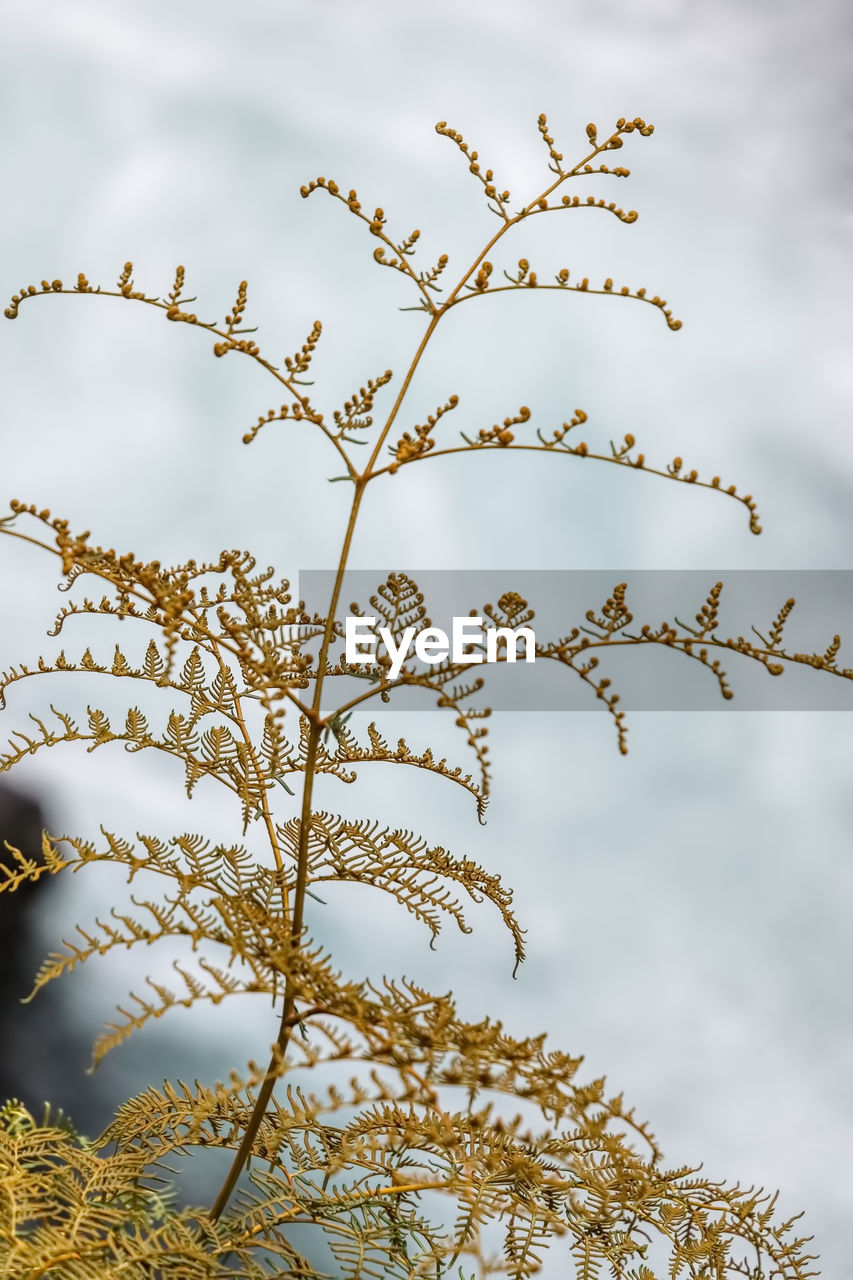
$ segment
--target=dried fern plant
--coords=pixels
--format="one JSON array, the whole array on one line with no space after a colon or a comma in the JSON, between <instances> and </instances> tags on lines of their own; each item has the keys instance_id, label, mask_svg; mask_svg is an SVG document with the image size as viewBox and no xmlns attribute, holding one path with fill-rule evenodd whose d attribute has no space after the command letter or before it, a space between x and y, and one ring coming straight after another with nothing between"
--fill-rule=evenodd
<instances>
[{"instance_id":1,"label":"dried fern plant","mask_svg":"<svg viewBox=\"0 0 853 1280\"><path fill-rule=\"evenodd\" d=\"M0 771L60 741L164 751L183 763L187 794L205 777L220 781L240 805L247 847L213 843L201 836L103 832L100 840L44 834L41 862L12 849L1 891L106 862L162 884L162 893L84 929L41 966L35 990L95 956L170 939L193 945L197 966L175 964L178 993L152 980L96 1042L95 1060L171 1008L248 992L267 992L277 1007L277 1036L264 1066L251 1062L215 1088L166 1083L126 1102L100 1137L82 1139L60 1115L37 1120L13 1100L0 1113L0 1274L10 1280L74 1280L327 1275L304 1241L318 1234L341 1276L533 1275L543 1267L549 1243L565 1238L570 1275L593 1277L804 1277L816 1274L792 1223L774 1217L775 1197L706 1180L693 1168L667 1168L651 1132L601 1080L577 1083L581 1058L546 1047L544 1035L515 1040L489 1017L474 1025L459 1018L451 996L436 996L405 980L380 984L343 976L309 934L307 901L325 881L364 882L393 896L435 935L444 916L467 928L460 898L489 899L501 913L520 963L524 937L498 876L407 831L316 810L313 796L319 773L350 782L367 762L392 762L436 773L471 792L482 821L490 787L484 710L469 705L483 678L450 658L426 671L408 660L392 679L387 651L358 672L338 652L343 632L341 595L354 529L368 487L379 477L458 451L519 450L604 462L727 493L745 506L753 533L760 532L753 498L674 462L650 467L630 434L606 454L577 439L582 409L555 429L528 431L528 408L454 442L443 419L459 405L454 394L423 423L404 426L407 391L437 326L452 308L491 293L532 288L620 295L654 306L673 331L681 327L662 298L606 280L596 289L564 268L540 277L524 257L509 271L492 267L506 237L530 217L595 205L629 224L638 216L604 201L567 194L573 179L591 174L624 180L629 170L601 163L629 135L651 136L652 125L622 119L603 141L588 124L586 155L567 168L542 115L538 127L548 152L550 176L542 191L512 214L509 196L457 131L439 123L479 183L498 228L442 299L449 257L422 271L412 265L419 233L392 240L382 208L366 214L356 194L321 176L301 189L304 197L322 190L368 226L377 263L407 278L426 323L381 426L373 424L374 403L393 379L390 370L368 380L331 418L314 406L304 387L322 326L316 321L301 348L277 368L263 356L245 324L246 282L222 325L201 322L185 295L183 266L165 299L138 290L127 262L114 289L93 288L82 273L71 290L58 280L20 289L5 313L11 320L30 297L69 292L138 301L213 336L216 356L239 351L264 368L285 392L281 407L261 415L245 443L274 420L308 422L326 437L352 487L350 513L327 613L313 616L246 553L225 551L213 561L165 566L97 546L39 507L14 500L1 532L44 548L60 559L65 590L84 576L105 593L63 607L52 635L79 613L127 619L153 635L138 667L117 646L112 658L58 656L2 673L0 692L55 671L99 673L175 691L181 706L156 726L133 704L121 725L91 707L85 726L53 705L12 734ZM717 583L689 627L676 621L631 632L624 583L562 639L536 645L536 656L569 667L609 709L625 752L624 718L594 651L625 644L669 646L707 667L730 698L719 652L734 649L779 674L785 663L804 663L850 680L836 664L837 638L824 655L788 653L781 641L790 600L760 644L719 634ZM346 726L350 713L409 685L420 686L452 713L473 755L473 775L400 741L392 748L372 722L364 743ZM156 1190L171 1155L215 1147L231 1153L230 1170L211 1208L178 1208ZM395 572L372 599L395 641L427 612L415 582ZM308 1093L287 1078L324 1064L340 1064L350 1081ZM485 612L496 629L533 616L525 601L510 592ZM368 677L359 695L335 703L335 679L356 674ZM447 1214L427 1211L428 1191L445 1197ZM530 1127L515 1111L521 1101L539 1119Z\"/></svg>"}]
</instances>

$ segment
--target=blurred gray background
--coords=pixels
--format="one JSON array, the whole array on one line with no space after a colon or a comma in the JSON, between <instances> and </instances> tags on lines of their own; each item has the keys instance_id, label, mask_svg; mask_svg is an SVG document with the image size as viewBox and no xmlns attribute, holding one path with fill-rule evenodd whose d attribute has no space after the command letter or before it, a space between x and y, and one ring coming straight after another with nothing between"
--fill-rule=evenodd
<instances>
[{"instance_id":1,"label":"blurred gray background","mask_svg":"<svg viewBox=\"0 0 853 1280\"><path fill-rule=\"evenodd\" d=\"M407 470L370 488L351 557L353 568L497 569L576 569L630 570L849 569L853 535L850 264L853 17L842 0L643 0L396 3L126 0L6 0L0 61L6 188L2 209L2 287L8 295L45 277L113 285L128 258L139 288L165 295L180 261L201 318L222 318L244 278L261 349L275 364L298 349L316 318L324 322L311 397L327 414L388 366L401 376L424 327L404 279L374 265L368 229L321 192L302 202L298 187L321 173L386 212L392 237L421 229L419 267L448 252L453 283L498 224L457 149L433 130L438 119L459 128L519 206L543 188L549 171L535 121L542 110L568 164L584 155L588 120L605 132L623 115L654 122L654 136L629 139L617 158L633 175L576 184L641 214L635 226L587 209L530 219L496 256L496 270L526 256L544 280L563 266L595 283L607 276L666 298L685 328L673 334L655 309L612 297L524 293L479 299L449 313L411 387L407 429L455 392L461 405L439 428L447 441L528 407L545 434L584 407L591 449L632 431L651 466L674 458L756 496L764 534L751 536L744 508L723 496L588 461L532 455L457 457ZM554 1045L587 1056L580 1077L604 1075L650 1123L672 1165L703 1162L709 1176L780 1190L783 1215L804 1209L824 1276L850 1276L851 1002L851 720L845 713L634 713L624 759L606 714L502 714L490 722L495 795L482 828L465 793L421 772L379 767L352 791L324 779L319 805L408 827L498 872L514 887L530 955L513 983L511 947L488 906L469 913L475 936L444 935L433 955L405 913L364 889L342 887L310 921L351 975L406 974L438 991L453 987L466 1016L499 1015L517 1035L547 1030ZM33 300L2 330L2 496L47 506L100 543L168 563L244 546L284 576L334 566L348 507L337 456L306 428L272 423L247 450L239 438L281 396L262 370L236 354L217 362L207 336L136 303L65 297ZM168 1074L209 1079L266 1052L276 1026L265 1002L169 1015L84 1078L85 1048L142 971L166 975L170 956L153 953L90 964L24 1010L26 1086L97 1126L123 1096ZM240 817L212 786L188 804L175 762L60 746L18 766L14 780L44 799L56 831L193 831L238 840ZM110 658L117 635L95 624L46 640L58 607L55 561L22 542L3 538L0 666L86 648ZM126 898L122 877L97 870L43 895L41 950ZM138 691L47 677L14 686L2 715L4 738L49 704L120 710ZM410 715L404 731L413 748L441 742L468 769L464 742L435 710ZM797 647L822 650L831 636L800 618Z\"/></svg>"}]
</instances>

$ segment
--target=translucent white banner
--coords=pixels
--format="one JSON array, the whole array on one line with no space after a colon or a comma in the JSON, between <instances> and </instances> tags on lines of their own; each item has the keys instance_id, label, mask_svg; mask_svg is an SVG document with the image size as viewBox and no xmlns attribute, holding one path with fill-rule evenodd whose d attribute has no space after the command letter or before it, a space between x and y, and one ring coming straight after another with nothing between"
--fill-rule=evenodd
<instances>
[{"instance_id":1,"label":"translucent white banner","mask_svg":"<svg viewBox=\"0 0 853 1280\"><path fill-rule=\"evenodd\" d=\"M599 710L616 694L623 710L853 710L853 571L735 571L359 570L346 573L336 613L339 635L329 652L328 706L361 698L360 710L376 706L380 684L393 685L386 709L429 709L441 694L505 710ZM301 571L297 591L308 613L325 619L334 588L335 570ZM485 683L480 692L459 694L479 679ZM305 645L316 662L319 639Z\"/></svg>"}]
</instances>

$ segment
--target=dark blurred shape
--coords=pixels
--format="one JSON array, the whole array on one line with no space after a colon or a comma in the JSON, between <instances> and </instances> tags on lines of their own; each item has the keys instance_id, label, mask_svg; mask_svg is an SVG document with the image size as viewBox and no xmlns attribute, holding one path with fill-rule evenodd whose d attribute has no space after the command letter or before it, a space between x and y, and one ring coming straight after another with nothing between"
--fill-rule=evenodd
<instances>
[{"instance_id":1,"label":"dark blurred shape","mask_svg":"<svg viewBox=\"0 0 853 1280\"><path fill-rule=\"evenodd\" d=\"M29 1004L21 1001L32 992L37 973L48 951L56 950L56 939L45 938L41 917L54 889L61 894L63 878L45 873L35 882L23 883L15 892L0 892L0 1106L9 1098L18 1098L39 1121L47 1104L71 1118L78 1132L94 1137L110 1122L116 1107L128 1094L127 1059L108 1060L95 1076L89 1073L96 1025L84 995L82 1002L64 982L48 983ZM15 856L5 848L4 841L19 849L24 856L42 864L42 829L53 830L51 810L36 796L0 778L0 866L17 867ZM151 1083L147 1077L137 1087ZM131 1072L130 1087L136 1082ZM144 1059L146 1077L149 1063Z\"/></svg>"},{"instance_id":2,"label":"dark blurred shape","mask_svg":"<svg viewBox=\"0 0 853 1280\"><path fill-rule=\"evenodd\" d=\"M33 1048L25 1050L27 1015L31 1008L20 1003L32 988L37 962L37 946L35 932L35 909L46 893L53 878L45 873L37 882L25 882L16 891L0 893L0 1104L10 1097L17 1097L39 1116L45 1099L30 1095L31 1079L26 1065ZM0 780L0 864L10 868L18 866L15 857L5 846L5 842L19 849L24 856L42 862L42 832L48 823L43 807L35 797Z\"/></svg>"}]
</instances>

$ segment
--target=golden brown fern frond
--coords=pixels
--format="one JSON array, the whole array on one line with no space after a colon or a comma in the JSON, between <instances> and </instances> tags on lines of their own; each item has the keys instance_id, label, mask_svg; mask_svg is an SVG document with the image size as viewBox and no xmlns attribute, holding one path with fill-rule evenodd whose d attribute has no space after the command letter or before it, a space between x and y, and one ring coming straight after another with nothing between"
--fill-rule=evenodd
<instances>
[{"instance_id":1,"label":"golden brown fern frond","mask_svg":"<svg viewBox=\"0 0 853 1280\"><path fill-rule=\"evenodd\" d=\"M523 931L511 909L512 892L504 888L498 876L487 872L471 859L456 859L440 846L429 847L427 842L410 831L380 827L380 823L367 820L350 821L322 811L311 814L311 829L307 844L307 878L312 886L328 881L360 882L388 893L431 930L431 946L441 930L441 912L449 915L463 932L471 932L458 899L451 897L446 880L461 886L476 904L486 898L497 907L514 941L516 968L524 957ZM295 863L300 850L300 819L293 819L278 828L283 850Z\"/></svg>"},{"instance_id":2,"label":"golden brown fern frond","mask_svg":"<svg viewBox=\"0 0 853 1280\"><path fill-rule=\"evenodd\" d=\"M588 420L585 412L527 439L533 414L525 404L499 422L462 431L462 444L440 448L440 419L460 403L455 395L415 425L405 400L436 327L451 308L487 295L533 289L633 298L659 310L672 331L681 327L662 297L605 279L600 288L567 267L537 271L525 255L502 267L503 237L531 216L592 207L630 225L638 215L598 196L568 195L563 184L592 175L625 178L629 170L601 162L633 132L648 138L654 126L621 118L603 142L589 123L584 157L568 168L542 114L537 126L549 152L548 183L517 211L458 130L437 126L459 149L501 225L446 293L447 254L425 271L412 265L421 232L392 239L383 208L366 215L356 194L320 177L301 194L323 188L369 226L376 261L414 284L426 325L384 420L366 441L375 405L392 372L373 377L327 418L304 391L322 329L319 320L281 368L267 361L247 326L248 284L243 280L223 324L207 323L188 307L183 266L163 299L136 289L129 261L111 290L42 281L41 296L70 292L144 303L211 336L217 356L239 351L277 381L281 408L261 414L245 443L273 420L309 425L324 435L344 465L351 506L328 610L313 614L247 552L224 550L216 561L170 566L103 548L45 510L15 501L0 531L43 548L59 558L66 592L95 578L107 594L68 600L50 635L84 615L132 620L154 630L141 659L122 649L13 667L0 677L0 695L37 675L109 676L173 690L181 700L157 725L154 710L131 703L118 716L89 705L85 717L52 707L12 734L0 773L60 742L161 751L182 763L187 794L216 779L239 800L246 845L219 843L189 832L167 838L138 832L135 842L103 830L104 842L44 836L41 860L14 850L0 869L0 893L102 862L123 867L140 892L51 953L36 978L36 989L95 957L156 946L181 950L168 981L153 975L96 1042L95 1059L171 1009L248 993L272 997L280 1022L267 1067L254 1062L215 1086L165 1084L128 1101L99 1140L84 1140L47 1116L41 1125L15 1103L0 1111L0 1274L11 1280L138 1280L321 1275L301 1244L319 1232L343 1276L437 1277L472 1263L482 1275L533 1276L550 1244L564 1240L577 1279L655 1280L661 1255L671 1277L806 1280L810 1258L766 1196L702 1178L694 1168L666 1169L653 1134L600 1079L576 1083L580 1058L546 1048L544 1035L514 1038L497 1019L463 1020L451 995L435 995L415 982L348 978L311 936L305 903L326 880L366 883L393 897L436 937L445 917L468 930L462 895L494 903L513 940L516 967L523 957L523 934L500 878L405 829L316 811L314 785L319 773L349 784L366 763L408 764L454 781L475 796L481 820L490 789L484 710L467 705L484 683L468 662L445 658L423 671L401 651L407 634L430 626L423 595L408 574L392 572L369 601L388 638L367 672L340 658L343 585L360 506L371 481L429 458L494 449L592 458L726 493L747 507L752 532L760 532L753 498L685 469L681 456L662 469L647 467L631 433L606 456L569 434ZM853 679L838 663L839 636L820 654L788 653L781 641L793 601L785 602L760 644L719 634L720 583L713 586L691 625L668 621L633 632L624 583L568 633L535 651L571 670L609 707L625 750L623 715L595 650L662 644L709 667L725 697L731 694L715 648L739 652L777 675L789 661ZM400 739L393 748L373 722L362 744L347 723L354 709L377 697L386 704L399 686L422 688L453 714L477 760L480 781ZM231 1152L231 1167L211 1211L174 1210L152 1187L169 1156L201 1147ZM535 613L516 592L481 610L494 630L525 625ZM363 693L327 711L328 691L338 677L365 677ZM8 318L40 291L32 284L13 296ZM280 788L297 803L298 811L280 821ZM312 1092L303 1084L309 1069L332 1079ZM251 1158L251 1186L237 1186Z\"/></svg>"},{"instance_id":3,"label":"golden brown fern frond","mask_svg":"<svg viewBox=\"0 0 853 1280\"><path fill-rule=\"evenodd\" d=\"M0 1110L0 1273L9 1280L88 1280L97 1275L126 1277L130 1280L149 1280L153 1274L167 1274L177 1280L215 1280L235 1273L224 1263L231 1252L250 1263L252 1250L237 1243L224 1225L217 1226L198 1210L174 1210L157 1190L144 1157L130 1149L106 1155L98 1144L79 1138L71 1128L46 1121L40 1126L21 1105L11 1102Z\"/></svg>"},{"instance_id":4,"label":"golden brown fern frond","mask_svg":"<svg viewBox=\"0 0 853 1280\"><path fill-rule=\"evenodd\" d=\"M266 1111L252 1149L267 1166L243 1201L255 1207L258 1235L310 1220L335 1240L341 1214L354 1215L360 1231L346 1237L351 1247L366 1248L359 1234L378 1205L395 1206L404 1223L425 1192L439 1193L455 1206L452 1228L445 1216L418 1222L422 1253L408 1240L408 1261L440 1257L448 1268L463 1254L483 1255L483 1233L500 1223L512 1275L527 1276L537 1271L540 1246L556 1237L569 1237L578 1275L589 1280L607 1263L619 1274L654 1250L665 1246L678 1268L703 1261L734 1277L740 1248L758 1249L780 1276L803 1278L813 1274L789 1223L773 1223L774 1201L761 1193L697 1177L693 1168L665 1169L651 1134L624 1109L621 1097L607 1099L601 1080L580 1087L572 1082L580 1060L544 1051L543 1039L514 1040L496 1023L469 1024L458 1020L448 997L434 998L411 984L372 990L373 1043L348 1056L373 1066L369 1076L318 1095L293 1086ZM248 1079L212 1089L165 1086L125 1105L105 1138L157 1160L191 1145L233 1147L250 1116L261 1072L254 1066ZM552 1121L539 1130L495 1107L501 1096L514 1106L520 1097ZM457 1066L469 1068L478 1050L486 1067L475 1084ZM463 1108L454 1107L449 1095L455 1090L467 1095ZM400 1077L396 1088L385 1076L389 1067ZM415 1056L402 1047L418 1043Z\"/></svg>"}]
</instances>

